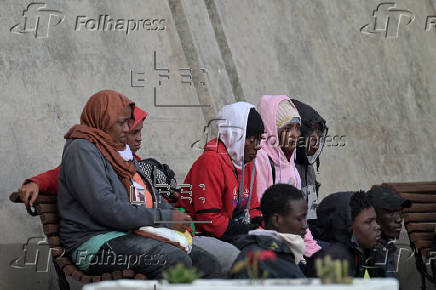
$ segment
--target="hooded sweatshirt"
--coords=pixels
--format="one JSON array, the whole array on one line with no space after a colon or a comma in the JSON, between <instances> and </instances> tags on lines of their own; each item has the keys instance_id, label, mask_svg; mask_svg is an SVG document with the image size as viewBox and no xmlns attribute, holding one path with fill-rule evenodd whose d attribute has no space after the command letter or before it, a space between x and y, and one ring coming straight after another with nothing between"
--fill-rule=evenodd
<instances>
[{"instance_id":1,"label":"hooded sweatshirt","mask_svg":"<svg viewBox=\"0 0 436 290\"><path fill-rule=\"evenodd\" d=\"M196 223L196 229L203 234L222 238L226 232L230 235L243 234L257 227L257 225L243 224L232 219L235 208L242 209L249 208L250 219L261 216L256 190L256 186L253 162L244 164L244 150L247 121L249 112L254 106L245 102L239 102L223 107L218 114L217 119L219 138L211 140L205 145L203 154L195 161L187 175L184 183L192 185L191 191L183 193L175 206L185 208L187 213L196 221L207 221L211 223ZM252 196L249 202L250 191Z\"/></svg>"},{"instance_id":2,"label":"hooded sweatshirt","mask_svg":"<svg viewBox=\"0 0 436 290\"><path fill-rule=\"evenodd\" d=\"M295 166L295 149L289 161L286 157L284 153L275 140L278 140L276 120L276 115L278 104L283 100L288 100L295 109L295 107L289 97L285 95L265 95L261 97L258 106L258 110L263 120L266 133L266 139L262 141L262 148L258 151L256 159L257 185L257 193L259 200L267 188L274 184L281 183L289 184L301 190L301 180L298 172ZM322 248L314 241L309 228L304 239L306 247L305 256L310 257ZM270 157L275 167L275 182L273 181L272 168L271 164Z\"/></svg>"},{"instance_id":3,"label":"hooded sweatshirt","mask_svg":"<svg viewBox=\"0 0 436 290\"><path fill-rule=\"evenodd\" d=\"M278 145L278 140L276 118L278 104L283 100L289 100L293 107L295 108L287 95L265 95L261 97L258 105L258 109L264 123L266 134L266 139L262 140L262 148L258 151L256 159L257 183L257 193L259 201L267 188L275 183L282 183L289 184L301 190L301 182L299 174L295 166L295 149L289 161L282 150ZM275 182L273 180L272 168L269 158L271 158L275 168Z\"/></svg>"},{"instance_id":4,"label":"hooded sweatshirt","mask_svg":"<svg viewBox=\"0 0 436 290\"><path fill-rule=\"evenodd\" d=\"M58 180L59 188L57 201L60 227L59 231L61 242L67 253L71 253L85 244L86 248L97 249L107 241L117 235L122 235L131 230L147 225L171 227L167 224L156 224L156 220L168 221L172 219L172 211L169 207L153 209L132 204L128 194L130 187L126 187L126 183L131 183L131 178L136 171L133 163L124 159L118 151L125 149L125 145L114 142L106 132L117 120L124 108L132 104L125 96L113 91L101 91L89 99L82 112L81 125L74 126L66 135L67 140L64 148Z\"/></svg>"},{"instance_id":5,"label":"hooded sweatshirt","mask_svg":"<svg viewBox=\"0 0 436 290\"><path fill-rule=\"evenodd\" d=\"M318 187L319 185L316 179L315 171L313 167L313 163L317 162L317 168L319 165L319 156L322 152L324 140L320 139L319 142L319 149L313 156L309 157L306 154L306 146L297 147L296 152L296 167L301 178L301 189L308 200L308 219L310 227L312 227L317 217L316 213L316 209L318 205ZM312 133L314 125L318 125L319 131L326 133L327 129L325 120L310 106L297 100L293 99L293 102L298 110L301 117L301 135L307 143Z\"/></svg>"},{"instance_id":6,"label":"hooded sweatshirt","mask_svg":"<svg viewBox=\"0 0 436 290\"><path fill-rule=\"evenodd\" d=\"M365 261L368 256L368 251L364 252L359 246L352 230L351 208L349 207L350 200L354 192L338 192L329 195L322 200L317 209L318 218L316 221L316 225L313 229L315 238L330 242L328 247L315 256L319 259L328 255L333 259L347 260L349 268L349 275L356 277L363 277L365 272ZM312 276L316 273L314 263L315 259L312 259L307 271L313 274L308 276Z\"/></svg>"}]
</instances>

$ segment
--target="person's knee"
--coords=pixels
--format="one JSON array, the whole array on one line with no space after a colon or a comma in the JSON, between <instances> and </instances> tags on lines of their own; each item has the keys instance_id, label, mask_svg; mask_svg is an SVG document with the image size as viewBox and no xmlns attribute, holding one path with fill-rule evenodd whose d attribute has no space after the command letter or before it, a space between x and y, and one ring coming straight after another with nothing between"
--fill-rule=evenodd
<instances>
[{"instance_id":1,"label":"person's knee","mask_svg":"<svg viewBox=\"0 0 436 290\"><path fill-rule=\"evenodd\" d=\"M183 250L175 246L169 245L170 244L165 244L159 252L159 255L165 268L168 268L175 265L180 263L181 264L187 268L191 268L192 266L192 261L189 255Z\"/></svg>"}]
</instances>

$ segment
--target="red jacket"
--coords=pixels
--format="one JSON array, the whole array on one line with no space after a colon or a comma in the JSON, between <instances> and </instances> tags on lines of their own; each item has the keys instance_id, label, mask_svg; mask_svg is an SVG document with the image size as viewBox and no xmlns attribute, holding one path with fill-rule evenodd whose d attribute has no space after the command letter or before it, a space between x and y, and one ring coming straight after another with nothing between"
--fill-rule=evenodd
<instances>
[{"instance_id":1,"label":"red jacket","mask_svg":"<svg viewBox=\"0 0 436 290\"><path fill-rule=\"evenodd\" d=\"M28 179L25 180L23 184L34 182L39 185L39 192L45 193L48 194L57 194L58 190L58 175L60 170L60 166L59 166L55 168ZM141 160L141 158L135 154L133 153L134 156L137 161Z\"/></svg>"},{"instance_id":2,"label":"red jacket","mask_svg":"<svg viewBox=\"0 0 436 290\"><path fill-rule=\"evenodd\" d=\"M192 166L185 180L184 184L192 184L192 202L188 199L182 199L182 197L191 197L187 192L187 187L183 187L184 191L176 204L176 207L183 207L191 216L194 221L212 221L212 223L200 223L196 224L197 231L207 233L219 238L223 235L227 228L233 212L237 205L238 197L238 190L241 179L241 170L237 169L238 180L236 180L235 171L233 164L224 144L220 140L216 147L216 139L211 141L205 146L205 150L203 153ZM252 169L252 161L245 166L244 173L244 194L242 206L244 207L247 203L248 199ZM254 179L250 207L250 218L261 216L256 190L256 182Z\"/></svg>"}]
</instances>

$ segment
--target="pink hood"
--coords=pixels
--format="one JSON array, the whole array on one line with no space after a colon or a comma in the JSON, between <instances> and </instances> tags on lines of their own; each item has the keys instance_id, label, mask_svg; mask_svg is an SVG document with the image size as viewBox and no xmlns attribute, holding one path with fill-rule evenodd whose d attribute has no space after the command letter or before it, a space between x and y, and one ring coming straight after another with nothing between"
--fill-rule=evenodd
<instances>
[{"instance_id":1,"label":"pink hood","mask_svg":"<svg viewBox=\"0 0 436 290\"><path fill-rule=\"evenodd\" d=\"M268 156L270 156L275 166L275 183L283 183L290 184L301 190L301 180L298 172L295 166L295 157L296 151L295 149L289 162L278 144L278 140L276 122L276 113L279 102L283 100L288 100L295 109L295 106L287 95L263 95L260 100L257 109L261 116L264 123L266 134L266 139L262 141L262 147L257 153L255 167L256 167L257 189L258 198L260 200L265 190L273 184L272 171L270 162ZM313 238L308 228L304 238L305 244L305 251L304 256L309 257L321 249Z\"/></svg>"},{"instance_id":2,"label":"pink hood","mask_svg":"<svg viewBox=\"0 0 436 290\"><path fill-rule=\"evenodd\" d=\"M258 151L256 159L256 170L262 174L260 179L258 173L257 183L258 197L260 199L267 188L273 184L271 165L267 156L271 157L275 167L275 183L281 183L290 184L301 190L301 180L295 165L295 149L290 161L288 161L282 150L278 145L278 141L276 121L276 113L279 102L283 100L288 100L295 109L294 105L288 96L284 95L265 95L261 97L258 106L258 111L260 114L264 123L266 134L266 139L262 141L262 148Z\"/></svg>"}]
</instances>

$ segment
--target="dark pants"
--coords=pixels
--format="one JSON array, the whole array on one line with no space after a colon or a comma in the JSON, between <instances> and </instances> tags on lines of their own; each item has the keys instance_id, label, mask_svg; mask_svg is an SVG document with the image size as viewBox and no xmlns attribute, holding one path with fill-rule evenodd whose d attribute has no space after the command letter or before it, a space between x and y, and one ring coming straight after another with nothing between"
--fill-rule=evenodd
<instances>
[{"instance_id":1,"label":"dark pants","mask_svg":"<svg viewBox=\"0 0 436 290\"><path fill-rule=\"evenodd\" d=\"M221 268L217 260L210 254L196 246L193 246L190 256L183 250L170 244L162 242L149 238L133 234L128 235L115 238L109 241L102 246L96 256L91 260L91 264L87 272L90 275L100 275L103 273L110 273L118 270L131 269L137 273L141 273L147 276L148 279L162 279L162 273L178 263L182 263L186 268L190 268L194 267L203 273L203 278L216 278L220 276L221 272Z\"/></svg>"}]
</instances>

